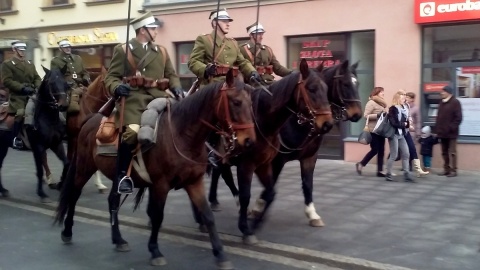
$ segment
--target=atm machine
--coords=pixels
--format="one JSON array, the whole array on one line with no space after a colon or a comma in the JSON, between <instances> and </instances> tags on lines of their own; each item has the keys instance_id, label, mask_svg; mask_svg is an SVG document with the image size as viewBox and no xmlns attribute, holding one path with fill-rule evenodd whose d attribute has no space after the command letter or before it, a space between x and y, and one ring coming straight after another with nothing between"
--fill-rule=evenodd
<instances>
[{"instance_id":1,"label":"atm machine","mask_svg":"<svg viewBox=\"0 0 480 270\"><path fill-rule=\"evenodd\" d=\"M427 126L427 125L431 127L433 132L435 132L435 124L438 111L438 107L442 99L440 93L442 90L443 86L448 85L448 82L444 82L431 84L425 84L422 90L423 98L422 105L421 103L421 108L427 108L422 110L422 118L423 126Z\"/></svg>"}]
</instances>

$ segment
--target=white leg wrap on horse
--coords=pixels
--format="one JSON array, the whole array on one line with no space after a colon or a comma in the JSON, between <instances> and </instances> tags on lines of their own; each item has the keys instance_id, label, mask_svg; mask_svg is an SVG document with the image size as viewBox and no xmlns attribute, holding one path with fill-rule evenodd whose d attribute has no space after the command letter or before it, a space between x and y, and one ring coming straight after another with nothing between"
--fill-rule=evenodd
<instances>
[{"instance_id":1,"label":"white leg wrap on horse","mask_svg":"<svg viewBox=\"0 0 480 270\"><path fill-rule=\"evenodd\" d=\"M316 213L316 210L314 206L313 202L308 205L307 205L305 209L305 213L307 217L310 220L318 220L322 218Z\"/></svg>"},{"instance_id":2,"label":"white leg wrap on horse","mask_svg":"<svg viewBox=\"0 0 480 270\"><path fill-rule=\"evenodd\" d=\"M254 205L252 210L256 212L263 212L265 207L266 202L262 199L258 198L260 199L257 199Z\"/></svg>"}]
</instances>

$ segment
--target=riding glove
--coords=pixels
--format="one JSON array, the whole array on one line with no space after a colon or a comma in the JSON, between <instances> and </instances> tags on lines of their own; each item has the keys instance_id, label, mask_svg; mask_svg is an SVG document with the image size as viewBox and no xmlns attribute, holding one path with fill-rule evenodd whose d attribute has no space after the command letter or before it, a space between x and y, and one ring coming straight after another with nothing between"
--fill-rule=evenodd
<instances>
[{"instance_id":1,"label":"riding glove","mask_svg":"<svg viewBox=\"0 0 480 270\"><path fill-rule=\"evenodd\" d=\"M22 94L27 95L31 95L35 93L35 92L34 88L28 86L24 86L21 91L22 91Z\"/></svg>"},{"instance_id":2,"label":"riding glove","mask_svg":"<svg viewBox=\"0 0 480 270\"><path fill-rule=\"evenodd\" d=\"M171 89L172 92L177 99L185 97L184 96L184 91L183 89L179 87L174 87L176 88Z\"/></svg>"},{"instance_id":3,"label":"riding glove","mask_svg":"<svg viewBox=\"0 0 480 270\"><path fill-rule=\"evenodd\" d=\"M205 69L204 76L204 78L207 79L211 76L217 75L216 74L216 65L214 64L208 63Z\"/></svg>"},{"instance_id":4,"label":"riding glove","mask_svg":"<svg viewBox=\"0 0 480 270\"><path fill-rule=\"evenodd\" d=\"M115 96L118 97L129 96L130 90L130 86L126 84L121 84L117 86L114 91Z\"/></svg>"},{"instance_id":5,"label":"riding glove","mask_svg":"<svg viewBox=\"0 0 480 270\"><path fill-rule=\"evenodd\" d=\"M252 71L250 75L250 79L251 81L253 80L257 82L262 82L262 78L261 77L257 71Z\"/></svg>"}]
</instances>

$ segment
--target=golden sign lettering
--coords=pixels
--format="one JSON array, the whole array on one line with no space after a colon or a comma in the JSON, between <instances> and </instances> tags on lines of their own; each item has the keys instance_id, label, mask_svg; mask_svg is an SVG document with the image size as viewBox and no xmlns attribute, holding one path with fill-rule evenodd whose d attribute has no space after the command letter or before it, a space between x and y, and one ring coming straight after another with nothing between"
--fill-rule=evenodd
<instances>
[{"instance_id":1,"label":"golden sign lettering","mask_svg":"<svg viewBox=\"0 0 480 270\"><path fill-rule=\"evenodd\" d=\"M100 28L94 28L92 32L94 34L71 35L62 36L58 36L55 32L50 32L47 36L47 42L51 45L55 45L61 40L65 39L69 40L72 45L79 45L95 43L118 42L119 40L117 32L102 32Z\"/></svg>"}]
</instances>

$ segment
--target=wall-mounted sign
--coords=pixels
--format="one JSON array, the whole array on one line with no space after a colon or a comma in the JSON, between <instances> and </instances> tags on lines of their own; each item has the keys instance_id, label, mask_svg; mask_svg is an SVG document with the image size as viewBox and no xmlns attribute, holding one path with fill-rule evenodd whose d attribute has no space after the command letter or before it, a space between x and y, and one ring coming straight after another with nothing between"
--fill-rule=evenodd
<instances>
[{"instance_id":1,"label":"wall-mounted sign","mask_svg":"<svg viewBox=\"0 0 480 270\"><path fill-rule=\"evenodd\" d=\"M443 88L444 87L450 84L448 83L450 82L431 82L427 83L424 83L423 87L423 91L426 93L433 92L441 92Z\"/></svg>"},{"instance_id":2,"label":"wall-mounted sign","mask_svg":"<svg viewBox=\"0 0 480 270\"><path fill-rule=\"evenodd\" d=\"M421 24L426 23L457 21L476 20L480 19L480 0L476 0L415 0L414 9L415 23Z\"/></svg>"},{"instance_id":3,"label":"wall-mounted sign","mask_svg":"<svg viewBox=\"0 0 480 270\"><path fill-rule=\"evenodd\" d=\"M88 45L109 44L124 43L126 40L126 28L123 26L116 27L95 28L87 29L83 29L67 31L49 32L40 34L44 40L46 40L47 47L58 47L57 42L63 39L68 39L73 46L84 46ZM134 33L132 30L130 33Z\"/></svg>"},{"instance_id":4,"label":"wall-mounted sign","mask_svg":"<svg viewBox=\"0 0 480 270\"><path fill-rule=\"evenodd\" d=\"M480 67L476 66L472 66L474 67L461 67L461 73L466 74L480 74Z\"/></svg>"}]
</instances>

